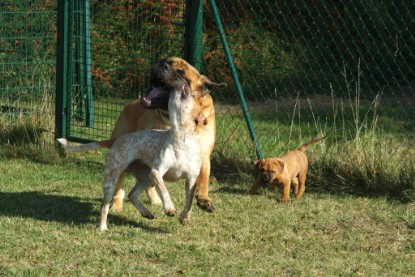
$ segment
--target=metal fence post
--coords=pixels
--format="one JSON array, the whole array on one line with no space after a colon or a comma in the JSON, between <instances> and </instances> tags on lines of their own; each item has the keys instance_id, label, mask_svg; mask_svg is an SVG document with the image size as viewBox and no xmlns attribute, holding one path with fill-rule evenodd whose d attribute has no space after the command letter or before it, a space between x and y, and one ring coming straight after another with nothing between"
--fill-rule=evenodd
<instances>
[{"instance_id":1,"label":"metal fence post","mask_svg":"<svg viewBox=\"0 0 415 277\"><path fill-rule=\"evenodd\" d=\"M55 136L58 138L67 136L67 118L68 114L67 105L67 99L68 65L68 51L69 43L68 45L69 11L69 0L58 0L57 27L57 50L56 83L55 123L55 130L56 128Z\"/></svg>"},{"instance_id":2,"label":"metal fence post","mask_svg":"<svg viewBox=\"0 0 415 277\"><path fill-rule=\"evenodd\" d=\"M240 84L236 69L234 64L233 59L224 31L220 18L218 9L214 0L209 0L210 5L213 13L215 22L217 26L219 34L222 44L224 48L226 58L231 71L233 80L235 84L240 100L244 116L247 124L251 139L254 144L255 149L258 160L263 158L262 154L249 113L241 84Z\"/></svg>"},{"instance_id":3,"label":"metal fence post","mask_svg":"<svg viewBox=\"0 0 415 277\"><path fill-rule=\"evenodd\" d=\"M202 63L202 49L203 17L203 0L186 0L185 31L185 54L184 52L185 59L197 69L200 71Z\"/></svg>"},{"instance_id":4,"label":"metal fence post","mask_svg":"<svg viewBox=\"0 0 415 277\"><path fill-rule=\"evenodd\" d=\"M75 87L76 93L76 112L74 118L79 121L84 120L84 111L85 85L85 68L84 64L85 58L84 53L85 43L84 39L85 35L85 22L83 21L82 14L84 6L79 2L81 1L76 0L74 3L74 11L75 23L74 21L75 31L74 29L75 34L74 38L76 47L75 48L76 63L74 69L75 71L76 81L78 85Z\"/></svg>"},{"instance_id":5,"label":"metal fence post","mask_svg":"<svg viewBox=\"0 0 415 277\"><path fill-rule=\"evenodd\" d=\"M85 45L84 49L85 53L84 56L85 60L84 65L85 65L86 95L86 123L87 127L94 128L94 109L92 89L91 70L91 49L90 26L90 0L85 0L84 15L84 23L85 33L84 31L85 39Z\"/></svg>"}]
</instances>

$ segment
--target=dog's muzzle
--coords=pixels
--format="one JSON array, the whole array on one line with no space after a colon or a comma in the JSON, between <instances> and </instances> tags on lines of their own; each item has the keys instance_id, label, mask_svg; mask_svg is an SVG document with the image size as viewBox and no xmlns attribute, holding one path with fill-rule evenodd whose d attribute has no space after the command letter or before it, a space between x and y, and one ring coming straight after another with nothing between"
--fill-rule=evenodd
<instances>
[{"instance_id":1,"label":"dog's muzzle","mask_svg":"<svg viewBox=\"0 0 415 277\"><path fill-rule=\"evenodd\" d=\"M156 86L158 87L154 87L147 91L146 92L140 99L142 105L147 108L156 108L163 107L167 106L168 98L170 91L166 90L165 88L161 86Z\"/></svg>"},{"instance_id":2,"label":"dog's muzzle","mask_svg":"<svg viewBox=\"0 0 415 277\"><path fill-rule=\"evenodd\" d=\"M167 109L169 95L175 83L178 78L177 74L173 68L169 63L165 61L161 61L154 66L151 71L150 76L150 80L151 88L145 92L140 99L142 105L146 108L152 109L159 108Z\"/></svg>"},{"instance_id":3,"label":"dog's muzzle","mask_svg":"<svg viewBox=\"0 0 415 277\"><path fill-rule=\"evenodd\" d=\"M264 184L269 184L271 179L271 177L269 173L266 173L262 175L262 180Z\"/></svg>"}]
</instances>

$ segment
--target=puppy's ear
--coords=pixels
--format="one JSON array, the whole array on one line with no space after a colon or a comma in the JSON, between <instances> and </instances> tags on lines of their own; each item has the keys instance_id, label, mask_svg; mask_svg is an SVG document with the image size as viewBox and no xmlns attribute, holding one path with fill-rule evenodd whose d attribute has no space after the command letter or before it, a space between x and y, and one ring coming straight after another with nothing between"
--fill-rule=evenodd
<instances>
[{"instance_id":1,"label":"puppy's ear","mask_svg":"<svg viewBox=\"0 0 415 277\"><path fill-rule=\"evenodd\" d=\"M276 168L277 168L279 173L282 173L284 169L285 163L283 160L279 159L278 158L275 162Z\"/></svg>"}]
</instances>

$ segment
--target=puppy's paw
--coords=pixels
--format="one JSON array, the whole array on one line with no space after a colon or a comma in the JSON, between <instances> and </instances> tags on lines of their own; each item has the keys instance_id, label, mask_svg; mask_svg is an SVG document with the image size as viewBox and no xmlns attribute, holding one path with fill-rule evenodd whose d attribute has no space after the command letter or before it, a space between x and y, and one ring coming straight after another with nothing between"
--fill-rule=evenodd
<instances>
[{"instance_id":1,"label":"puppy's paw","mask_svg":"<svg viewBox=\"0 0 415 277\"><path fill-rule=\"evenodd\" d=\"M197 198L197 203L198 207L205 211L210 212L210 213L214 212L214 208L215 209L211 200L209 199L203 199Z\"/></svg>"}]
</instances>

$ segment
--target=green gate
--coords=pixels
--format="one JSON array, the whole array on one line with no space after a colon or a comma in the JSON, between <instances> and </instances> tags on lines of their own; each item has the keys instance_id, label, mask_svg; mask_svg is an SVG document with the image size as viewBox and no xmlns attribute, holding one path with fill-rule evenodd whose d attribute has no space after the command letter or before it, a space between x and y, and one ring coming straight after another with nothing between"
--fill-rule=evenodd
<instances>
[{"instance_id":1,"label":"green gate","mask_svg":"<svg viewBox=\"0 0 415 277\"><path fill-rule=\"evenodd\" d=\"M183 56L185 27L184 23L185 5L184 1L166 1L158 3L153 3L149 1L111 1L104 5L98 1L76 1L60 0L58 6L58 54L57 63L58 71L57 82L56 123L58 136L63 136L73 141L88 141L108 138L119 113L126 103L138 97L148 84L149 68L162 57L173 56Z\"/></svg>"}]
</instances>

